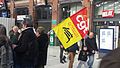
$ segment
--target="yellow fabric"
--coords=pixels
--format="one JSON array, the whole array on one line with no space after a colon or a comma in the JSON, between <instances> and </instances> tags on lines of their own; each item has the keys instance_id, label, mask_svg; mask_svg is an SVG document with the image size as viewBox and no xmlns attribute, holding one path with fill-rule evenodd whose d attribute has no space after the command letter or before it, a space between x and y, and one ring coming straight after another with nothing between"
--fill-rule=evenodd
<instances>
[{"instance_id":1,"label":"yellow fabric","mask_svg":"<svg viewBox=\"0 0 120 68\"><path fill-rule=\"evenodd\" d=\"M54 28L53 29L55 33L61 42L65 49L71 46L75 43L82 39L82 38L78 31L74 25L71 19L70 18L69 16L68 18L64 20L64 21L59 24L57 24L59 25Z\"/></svg>"}]
</instances>

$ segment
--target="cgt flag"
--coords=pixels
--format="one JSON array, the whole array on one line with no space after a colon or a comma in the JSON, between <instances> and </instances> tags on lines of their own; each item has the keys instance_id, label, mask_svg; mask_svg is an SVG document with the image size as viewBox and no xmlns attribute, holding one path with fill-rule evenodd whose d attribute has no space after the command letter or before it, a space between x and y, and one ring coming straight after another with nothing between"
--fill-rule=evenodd
<instances>
[{"instance_id":1,"label":"cgt flag","mask_svg":"<svg viewBox=\"0 0 120 68\"><path fill-rule=\"evenodd\" d=\"M79 11L73 15L69 17L63 21L54 28L53 29L58 38L61 42L63 45L65 49L73 45L73 44L77 42L83 38L84 38L88 31L88 27L87 16L87 8L83 8L83 9Z\"/></svg>"}]
</instances>

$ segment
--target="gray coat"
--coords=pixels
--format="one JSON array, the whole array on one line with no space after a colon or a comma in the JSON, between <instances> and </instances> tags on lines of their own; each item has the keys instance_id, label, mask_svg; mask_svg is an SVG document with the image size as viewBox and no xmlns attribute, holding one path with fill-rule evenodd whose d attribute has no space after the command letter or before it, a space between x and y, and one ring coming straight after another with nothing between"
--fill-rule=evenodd
<instances>
[{"instance_id":1,"label":"gray coat","mask_svg":"<svg viewBox=\"0 0 120 68\"><path fill-rule=\"evenodd\" d=\"M1 68L12 68L13 66L13 54L11 46L9 39L6 38L8 37L3 36L3 37L2 39L0 35L0 47L1 45L0 49L1 48L0 50L1 54L0 52L1 60L1 64L0 62L1 66L0 64ZM4 41L4 39L5 39L5 40Z\"/></svg>"}]
</instances>

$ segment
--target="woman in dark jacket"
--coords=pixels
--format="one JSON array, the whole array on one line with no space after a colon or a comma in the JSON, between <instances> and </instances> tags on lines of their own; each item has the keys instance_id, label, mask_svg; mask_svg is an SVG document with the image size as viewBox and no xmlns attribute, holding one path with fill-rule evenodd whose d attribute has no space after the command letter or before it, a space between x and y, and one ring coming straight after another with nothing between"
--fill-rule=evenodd
<instances>
[{"instance_id":1,"label":"woman in dark jacket","mask_svg":"<svg viewBox=\"0 0 120 68\"><path fill-rule=\"evenodd\" d=\"M13 68L13 55L12 46L10 45L12 45L9 39L6 35L6 29L4 25L0 24L0 55L1 57L0 68Z\"/></svg>"},{"instance_id":2,"label":"woman in dark jacket","mask_svg":"<svg viewBox=\"0 0 120 68\"><path fill-rule=\"evenodd\" d=\"M39 45L39 56L38 60L37 64L38 62L37 68L44 68L45 64L46 66L47 60L47 55L48 43L48 39L49 41L48 36L44 31L44 28L42 27L38 27L36 31L37 40Z\"/></svg>"}]
</instances>

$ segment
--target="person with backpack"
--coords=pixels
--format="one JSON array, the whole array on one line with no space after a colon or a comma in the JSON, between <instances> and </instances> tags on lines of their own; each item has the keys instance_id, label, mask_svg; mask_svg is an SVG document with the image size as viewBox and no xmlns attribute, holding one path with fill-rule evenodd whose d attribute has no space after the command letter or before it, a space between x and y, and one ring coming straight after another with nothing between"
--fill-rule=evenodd
<instances>
[{"instance_id":1,"label":"person with backpack","mask_svg":"<svg viewBox=\"0 0 120 68\"><path fill-rule=\"evenodd\" d=\"M84 39L82 39L81 42L82 48L80 49L78 57L79 63L77 67L77 68L81 68L84 63L84 67L87 68L88 68L88 65L86 61L87 61L88 53L87 48L84 44Z\"/></svg>"}]
</instances>

